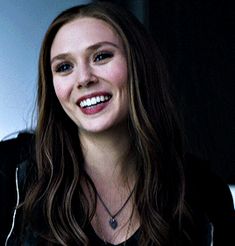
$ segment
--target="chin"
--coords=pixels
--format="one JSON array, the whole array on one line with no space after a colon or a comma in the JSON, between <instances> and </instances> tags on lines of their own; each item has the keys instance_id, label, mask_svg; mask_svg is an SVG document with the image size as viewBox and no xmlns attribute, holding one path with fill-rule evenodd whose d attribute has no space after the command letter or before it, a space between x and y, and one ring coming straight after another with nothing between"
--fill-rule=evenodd
<instances>
[{"instance_id":1,"label":"chin","mask_svg":"<svg viewBox=\"0 0 235 246\"><path fill-rule=\"evenodd\" d=\"M117 128L119 124L117 123L115 124L96 124L85 126L85 125L81 127L81 126L79 127L80 131L94 134L104 133L109 131L113 131L117 130Z\"/></svg>"}]
</instances>

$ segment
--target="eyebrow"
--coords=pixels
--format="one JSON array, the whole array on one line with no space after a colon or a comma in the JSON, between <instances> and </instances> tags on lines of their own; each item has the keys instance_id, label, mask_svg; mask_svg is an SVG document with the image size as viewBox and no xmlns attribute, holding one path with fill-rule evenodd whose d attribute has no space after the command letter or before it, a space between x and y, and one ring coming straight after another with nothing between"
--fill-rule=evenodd
<instances>
[{"instance_id":1,"label":"eyebrow","mask_svg":"<svg viewBox=\"0 0 235 246\"><path fill-rule=\"evenodd\" d=\"M96 50L105 45L109 45L114 47L117 48L118 48L118 45L114 43L106 41L102 41L104 42L99 42L86 48L87 51L90 52ZM68 58L69 56L70 58L70 53L61 53L63 54L56 55L56 56L52 58L50 63L52 64L55 60L63 60Z\"/></svg>"}]
</instances>

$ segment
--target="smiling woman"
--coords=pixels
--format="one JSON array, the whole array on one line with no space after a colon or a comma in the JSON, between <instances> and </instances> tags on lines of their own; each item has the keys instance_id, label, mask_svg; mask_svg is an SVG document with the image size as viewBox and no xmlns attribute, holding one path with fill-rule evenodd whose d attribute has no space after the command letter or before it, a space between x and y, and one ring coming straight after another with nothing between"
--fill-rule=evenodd
<instances>
[{"instance_id":1,"label":"smiling woman","mask_svg":"<svg viewBox=\"0 0 235 246\"><path fill-rule=\"evenodd\" d=\"M51 48L51 62L54 86L56 94L64 110L75 123L79 127L80 133L86 131L92 132L103 131L121 122L127 118L128 107L127 92L127 65L126 56L122 41L115 31L104 21L93 18L86 18L82 17L70 22L62 27L56 35Z\"/></svg>"},{"instance_id":2,"label":"smiling woman","mask_svg":"<svg viewBox=\"0 0 235 246\"><path fill-rule=\"evenodd\" d=\"M45 36L40 53L38 89L38 119L35 135L23 134L16 139L1 143L0 154L3 158L0 172L3 176L0 186L5 206L0 211L3 215L3 234L6 238L5 245L145 245L170 246L211 245L212 239L218 246L221 239L225 242L231 238L231 229L234 223L234 209L229 188L206 168L207 164L184 152L182 134L174 107L167 90L168 76L160 51L151 37L139 21L127 11L115 5L103 2L74 7L63 12L52 22ZM212 184L217 184L216 197L210 190ZM16 166L14 179L14 170L9 168Z\"/></svg>"}]
</instances>

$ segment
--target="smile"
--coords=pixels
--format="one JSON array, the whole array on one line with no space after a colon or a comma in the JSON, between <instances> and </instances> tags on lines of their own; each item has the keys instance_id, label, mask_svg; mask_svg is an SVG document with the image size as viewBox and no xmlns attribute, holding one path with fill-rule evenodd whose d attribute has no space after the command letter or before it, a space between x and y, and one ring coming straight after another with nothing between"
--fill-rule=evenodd
<instances>
[{"instance_id":1,"label":"smile","mask_svg":"<svg viewBox=\"0 0 235 246\"><path fill-rule=\"evenodd\" d=\"M83 101L80 101L79 105L82 109L83 108L94 106L108 101L111 99L111 95L99 95L101 96L96 96L82 100Z\"/></svg>"}]
</instances>

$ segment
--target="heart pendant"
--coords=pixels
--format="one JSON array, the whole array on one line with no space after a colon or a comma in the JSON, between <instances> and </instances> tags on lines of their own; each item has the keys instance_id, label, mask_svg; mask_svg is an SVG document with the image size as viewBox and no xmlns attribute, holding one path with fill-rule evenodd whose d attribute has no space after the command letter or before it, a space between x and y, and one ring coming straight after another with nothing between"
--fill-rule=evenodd
<instances>
[{"instance_id":1,"label":"heart pendant","mask_svg":"<svg viewBox=\"0 0 235 246\"><path fill-rule=\"evenodd\" d=\"M112 218L109 220L109 224L114 231L116 229L118 225L117 221L113 218Z\"/></svg>"}]
</instances>

